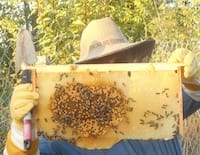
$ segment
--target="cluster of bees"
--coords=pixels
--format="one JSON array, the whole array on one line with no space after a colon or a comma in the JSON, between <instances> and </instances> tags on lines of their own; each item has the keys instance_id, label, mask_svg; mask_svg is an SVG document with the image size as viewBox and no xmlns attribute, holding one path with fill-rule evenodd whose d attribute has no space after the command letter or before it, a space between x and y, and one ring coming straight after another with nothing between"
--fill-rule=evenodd
<instances>
[{"instance_id":1,"label":"cluster of bees","mask_svg":"<svg viewBox=\"0 0 200 155\"><path fill-rule=\"evenodd\" d=\"M56 84L54 93L51 98L50 107L53 115L52 118L53 121L60 124L64 128L69 127L80 136L88 137L93 136L99 136L104 134L111 128L116 128L125 116L127 111L128 100L121 90L113 86L105 85L86 85L76 82L71 82L64 85Z\"/></svg>"}]
</instances>

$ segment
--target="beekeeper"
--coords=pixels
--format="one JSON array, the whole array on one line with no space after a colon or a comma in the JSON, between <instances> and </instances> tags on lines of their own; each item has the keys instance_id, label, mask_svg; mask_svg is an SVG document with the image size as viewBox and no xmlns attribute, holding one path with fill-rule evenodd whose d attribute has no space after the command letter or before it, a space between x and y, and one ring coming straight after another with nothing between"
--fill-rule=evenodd
<instances>
[{"instance_id":1,"label":"beekeeper","mask_svg":"<svg viewBox=\"0 0 200 155\"><path fill-rule=\"evenodd\" d=\"M182 155L181 145L177 136L172 139L166 141L162 140L142 141L144 140L122 140L109 149L93 150L82 149L71 144L65 141L56 141L50 142L42 137L38 139L34 134L32 137L32 145L30 150L26 151L24 149L22 129L23 124L22 121L25 115L38 104L39 93L31 91L31 84L21 84L15 87L11 98L10 109L12 119L11 128L8 134L6 144L4 151L4 155L33 155L37 154L46 155L102 155L106 154L121 155ZM155 41L151 39L135 43L128 42L116 24L109 18L105 18L92 21L91 21L85 29L82 34L80 45L80 60L76 63L117 63L140 62L146 57L151 55ZM184 119L200 108L200 71L199 62L195 54L185 49L177 49L172 54L169 60L170 63L184 63L183 95L184 111ZM34 130L34 121L33 123L33 132ZM34 120L34 114L32 119Z\"/></svg>"}]
</instances>

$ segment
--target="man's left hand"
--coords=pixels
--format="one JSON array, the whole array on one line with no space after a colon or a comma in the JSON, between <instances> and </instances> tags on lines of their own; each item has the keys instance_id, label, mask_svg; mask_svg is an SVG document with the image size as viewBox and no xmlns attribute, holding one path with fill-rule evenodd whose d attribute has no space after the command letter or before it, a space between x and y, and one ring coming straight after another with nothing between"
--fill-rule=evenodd
<instances>
[{"instance_id":1,"label":"man's left hand","mask_svg":"<svg viewBox=\"0 0 200 155\"><path fill-rule=\"evenodd\" d=\"M173 52L168 61L168 63L183 63L184 65L184 76L183 83L188 89L195 90L200 90L200 63L196 55L192 52L186 49L182 48L178 48Z\"/></svg>"}]
</instances>

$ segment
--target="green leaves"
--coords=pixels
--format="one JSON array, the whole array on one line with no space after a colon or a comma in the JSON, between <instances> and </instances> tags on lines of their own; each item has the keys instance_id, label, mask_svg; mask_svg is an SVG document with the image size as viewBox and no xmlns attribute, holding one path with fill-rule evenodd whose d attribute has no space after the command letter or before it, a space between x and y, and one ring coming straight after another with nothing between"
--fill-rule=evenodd
<instances>
[{"instance_id":1,"label":"green leaves","mask_svg":"<svg viewBox=\"0 0 200 155\"><path fill-rule=\"evenodd\" d=\"M25 25L25 21L28 20L32 27L35 44L38 55L49 55L53 63L71 63L77 59L79 54L79 43L81 34L84 28L91 20L109 16L119 25L128 39L132 42L144 39L150 37L160 40L188 42L189 40L192 42L197 42L200 35L199 16L200 12L199 8L189 2L178 0L173 3L166 1L165 3L161 0L154 1L144 0L118 0L114 1L110 0L55 0L52 1L48 0L39 0L35 1L30 0L26 1L31 11L25 20L24 13L25 9L22 1L10 1L6 2L0 6L4 11L3 16L1 16L2 20L1 28L9 32L9 38L5 40L10 40L14 45L14 40L17 30L23 25ZM13 14L18 15L16 18ZM9 29L8 31L7 25L9 25ZM55 61L56 59L60 61Z\"/></svg>"}]
</instances>

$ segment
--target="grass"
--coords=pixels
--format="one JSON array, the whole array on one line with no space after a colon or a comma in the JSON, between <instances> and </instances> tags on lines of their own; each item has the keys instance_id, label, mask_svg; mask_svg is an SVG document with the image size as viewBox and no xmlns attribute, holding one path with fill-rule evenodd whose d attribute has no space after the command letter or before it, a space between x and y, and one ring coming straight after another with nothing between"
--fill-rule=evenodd
<instances>
[{"instance_id":1,"label":"grass","mask_svg":"<svg viewBox=\"0 0 200 155\"><path fill-rule=\"evenodd\" d=\"M2 106L2 103L0 106L0 115L1 113L0 122L0 138L1 136L0 141L0 154L4 154L2 153L5 145L7 133L10 127L10 120L9 107L7 106Z\"/></svg>"},{"instance_id":2,"label":"grass","mask_svg":"<svg viewBox=\"0 0 200 155\"><path fill-rule=\"evenodd\" d=\"M183 150L185 154L186 155L199 155L200 153L200 110L197 111L197 112L192 115L184 121L184 134L182 138L182 142Z\"/></svg>"}]
</instances>

